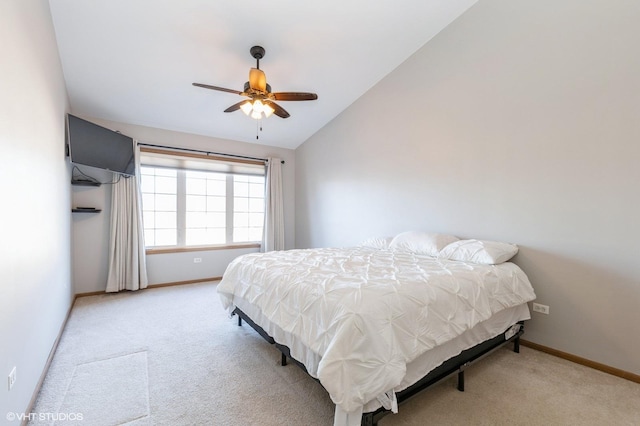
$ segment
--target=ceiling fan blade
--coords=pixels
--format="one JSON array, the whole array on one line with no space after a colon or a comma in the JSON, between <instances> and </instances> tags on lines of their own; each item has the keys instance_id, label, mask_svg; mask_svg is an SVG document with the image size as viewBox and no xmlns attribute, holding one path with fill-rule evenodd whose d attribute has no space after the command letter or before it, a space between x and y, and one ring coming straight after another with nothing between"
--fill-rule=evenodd
<instances>
[{"instance_id":1,"label":"ceiling fan blade","mask_svg":"<svg viewBox=\"0 0 640 426\"><path fill-rule=\"evenodd\" d=\"M242 92L235 90L205 84L197 83L191 83L195 86L213 90L221 91L240 95Z\"/></svg>"},{"instance_id":2,"label":"ceiling fan blade","mask_svg":"<svg viewBox=\"0 0 640 426\"><path fill-rule=\"evenodd\" d=\"M313 100L317 100L318 98L317 94L313 93L297 92L279 92L277 93L272 93L275 100L282 101L300 101Z\"/></svg>"},{"instance_id":3,"label":"ceiling fan blade","mask_svg":"<svg viewBox=\"0 0 640 426\"><path fill-rule=\"evenodd\" d=\"M265 92L267 88L266 77L265 73L261 70L256 68L251 68L249 78L249 84L251 89L258 90L262 92Z\"/></svg>"},{"instance_id":4,"label":"ceiling fan blade","mask_svg":"<svg viewBox=\"0 0 640 426\"><path fill-rule=\"evenodd\" d=\"M265 102L269 105L274 109L274 114L282 118L286 118L290 117L290 114L280 106L273 102Z\"/></svg>"},{"instance_id":5,"label":"ceiling fan blade","mask_svg":"<svg viewBox=\"0 0 640 426\"><path fill-rule=\"evenodd\" d=\"M246 100L243 100L231 106L224 110L225 113L232 112L233 112L241 108L242 105L250 101Z\"/></svg>"}]
</instances>

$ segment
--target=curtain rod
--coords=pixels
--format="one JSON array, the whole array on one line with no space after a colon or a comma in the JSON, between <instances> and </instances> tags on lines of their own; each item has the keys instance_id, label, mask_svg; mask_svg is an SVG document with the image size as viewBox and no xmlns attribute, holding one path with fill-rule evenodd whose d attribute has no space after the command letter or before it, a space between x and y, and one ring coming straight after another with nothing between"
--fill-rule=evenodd
<instances>
[{"instance_id":1,"label":"curtain rod","mask_svg":"<svg viewBox=\"0 0 640 426\"><path fill-rule=\"evenodd\" d=\"M145 143L141 142L136 142L140 146L144 146L156 148L172 149L173 150L181 151L198 153L208 155L214 155L241 159L254 160L259 161L268 162L268 159L262 158L230 154L208 151L186 148L173 147L154 144ZM281 160L281 164L285 164L285 160Z\"/></svg>"}]
</instances>

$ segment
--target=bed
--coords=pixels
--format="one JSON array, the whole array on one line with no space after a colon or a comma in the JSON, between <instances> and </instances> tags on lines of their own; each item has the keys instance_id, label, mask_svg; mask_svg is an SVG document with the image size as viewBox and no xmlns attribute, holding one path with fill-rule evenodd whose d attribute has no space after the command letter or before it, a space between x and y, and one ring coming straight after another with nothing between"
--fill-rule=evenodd
<instances>
[{"instance_id":1,"label":"bed","mask_svg":"<svg viewBox=\"0 0 640 426\"><path fill-rule=\"evenodd\" d=\"M398 402L452 372L462 372L467 364L509 340L519 339L524 321L530 318L527 303L536 298L533 289L523 270L507 260L518 250L514 245L475 240L459 240L455 237L424 233L404 233L394 237L362 244L356 247L308 249L248 254L235 259L228 267L217 289L224 307L245 320L284 354L300 365L327 390L336 407L334 425L374 424L388 411L397 412Z\"/></svg>"}]
</instances>

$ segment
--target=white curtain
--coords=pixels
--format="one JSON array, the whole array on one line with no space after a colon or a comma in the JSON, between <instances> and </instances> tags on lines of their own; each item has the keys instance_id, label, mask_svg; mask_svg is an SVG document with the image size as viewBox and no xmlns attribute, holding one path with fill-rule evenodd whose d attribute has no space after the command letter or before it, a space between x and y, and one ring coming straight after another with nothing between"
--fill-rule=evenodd
<instances>
[{"instance_id":1,"label":"white curtain","mask_svg":"<svg viewBox=\"0 0 640 426\"><path fill-rule=\"evenodd\" d=\"M284 250L285 246L284 239L284 206L282 192L282 163L280 158L268 158L266 178L265 209L265 219L263 237L262 251L266 251Z\"/></svg>"},{"instance_id":2,"label":"white curtain","mask_svg":"<svg viewBox=\"0 0 640 426\"><path fill-rule=\"evenodd\" d=\"M123 176L112 186L111 225L109 252L109 266L106 292L117 292L123 290L137 290L146 288L148 284L144 238L142 220L142 212L141 193L138 181L140 175L139 150L136 143L135 154L135 175L127 178Z\"/></svg>"}]
</instances>

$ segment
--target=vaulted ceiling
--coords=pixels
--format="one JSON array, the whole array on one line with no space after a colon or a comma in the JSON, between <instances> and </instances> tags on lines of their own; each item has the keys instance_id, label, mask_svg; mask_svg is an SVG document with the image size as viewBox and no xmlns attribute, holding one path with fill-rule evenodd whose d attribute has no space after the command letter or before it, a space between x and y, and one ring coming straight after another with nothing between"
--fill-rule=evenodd
<instances>
[{"instance_id":1,"label":"vaulted ceiling","mask_svg":"<svg viewBox=\"0 0 640 426\"><path fill-rule=\"evenodd\" d=\"M293 0L258 1L195 0L49 0L72 112L78 115L240 141L295 148L324 126L478 0L410 0L401 2L388 0L327 0L316 2ZM263 130L256 141L256 121L239 112L223 113L226 108L244 99L235 94L194 87L192 83L197 82L241 91L251 68L257 64L248 51L254 45L264 46L266 54L259 64L274 92L293 91L318 93L318 101L278 102L292 117L284 119L274 116L262 121Z\"/></svg>"}]
</instances>

